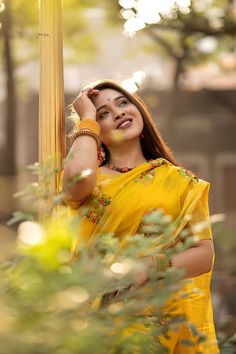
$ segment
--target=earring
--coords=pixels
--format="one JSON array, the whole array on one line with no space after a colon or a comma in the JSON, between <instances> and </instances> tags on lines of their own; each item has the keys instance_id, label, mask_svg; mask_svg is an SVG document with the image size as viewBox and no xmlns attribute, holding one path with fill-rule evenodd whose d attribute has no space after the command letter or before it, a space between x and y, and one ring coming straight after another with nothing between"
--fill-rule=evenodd
<instances>
[{"instance_id":1,"label":"earring","mask_svg":"<svg viewBox=\"0 0 236 354\"><path fill-rule=\"evenodd\" d=\"M142 133L141 132L140 139L144 139L144 134Z\"/></svg>"},{"instance_id":2,"label":"earring","mask_svg":"<svg viewBox=\"0 0 236 354\"><path fill-rule=\"evenodd\" d=\"M100 166L106 159L105 151L104 150L102 146L100 144L100 148L99 146L97 153L97 157L98 165Z\"/></svg>"}]
</instances>

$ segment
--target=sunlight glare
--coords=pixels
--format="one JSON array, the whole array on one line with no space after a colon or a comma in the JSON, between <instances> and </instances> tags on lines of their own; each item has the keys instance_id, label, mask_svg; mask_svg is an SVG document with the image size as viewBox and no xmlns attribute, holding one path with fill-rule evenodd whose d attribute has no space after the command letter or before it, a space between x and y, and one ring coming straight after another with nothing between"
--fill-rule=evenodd
<instances>
[{"instance_id":1,"label":"sunlight glare","mask_svg":"<svg viewBox=\"0 0 236 354\"><path fill-rule=\"evenodd\" d=\"M83 170L81 173L81 178L85 178L89 176L90 174L91 176L92 170L90 169L85 169L87 170Z\"/></svg>"},{"instance_id":2,"label":"sunlight glare","mask_svg":"<svg viewBox=\"0 0 236 354\"><path fill-rule=\"evenodd\" d=\"M145 26L145 24L143 20L138 17L134 17L127 20L124 25L124 29L126 33L132 34L144 28Z\"/></svg>"},{"instance_id":3,"label":"sunlight glare","mask_svg":"<svg viewBox=\"0 0 236 354\"><path fill-rule=\"evenodd\" d=\"M132 266L130 262L126 261L122 263L113 263L110 268L111 269L113 273L120 274L126 274L131 270Z\"/></svg>"},{"instance_id":4,"label":"sunlight glare","mask_svg":"<svg viewBox=\"0 0 236 354\"><path fill-rule=\"evenodd\" d=\"M135 7L136 3L136 1L134 0L119 0L119 2L120 6L124 8L125 9L130 9Z\"/></svg>"},{"instance_id":5,"label":"sunlight glare","mask_svg":"<svg viewBox=\"0 0 236 354\"><path fill-rule=\"evenodd\" d=\"M209 54L215 51L217 47L218 43L217 39L215 37L211 37L209 36L201 39L196 42L196 46L199 51L206 54Z\"/></svg>"},{"instance_id":6,"label":"sunlight glare","mask_svg":"<svg viewBox=\"0 0 236 354\"><path fill-rule=\"evenodd\" d=\"M132 79L134 78L130 78L125 80L122 82L122 87L126 89L127 91L131 93L135 93L138 89L138 88L134 80Z\"/></svg>"},{"instance_id":7,"label":"sunlight glare","mask_svg":"<svg viewBox=\"0 0 236 354\"><path fill-rule=\"evenodd\" d=\"M164 1L158 1L156 5L155 3L155 7L160 14L166 14L170 13L173 8L173 7L175 3L175 1L173 0L166 0Z\"/></svg>"},{"instance_id":8,"label":"sunlight glare","mask_svg":"<svg viewBox=\"0 0 236 354\"><path fill-rule=\"evenodd\" d=\"M146 73L144 71L140 70L135 72L132 74L132 76L136 84L141 85L146 76Z\"/></svg>"},{"instance_id":9,"label":"sunlight glare","mask_svg":"<svg viewBox=\"0 0 236 354\"><path fill-rule=\"evenodd\" d=\"M123 12L121 9L121 14L126 21L124 25L124 34L127 36L131 36L135 35L137 31L141 30L147 25L159 23L162 19L162 17L175 18L176 13L177 9L183 14L189 14L191 10L190 8L191 4L191 0L167 0L163 1L143 0L138 0L134 1L128 0L120 0L119 3L123 8Z\"/></svg>"},{"instance_id":10,"label":"sunlight glare","mask_svg":"<svg viewBox=\"0 0 236 354\"><path fill-rule=\"evenodd\" d=\"M1 2L0 0L0 12L3 12L5 9L5 5L2 0Z\"/></svg>"},{"instance_id":11,"label":"sunlight glare","mask_svg":"<svg viewBox=\"0 0 236 354\"><path fill-rule=\"evenodd\" d=\"M121 14L123 18L127 20L131 18L134 18L135 16L135 15L134 11L128 9L126 10L121 10Z\"/></svg>"},{"instance_id":12,"label":"sunlight glare","mask_svg":"<svg viewBox=\"0 0 236 354\"><path fill-rule=\"evenodd\" d=\"M179 7L179 11L183 14L186 15L190 13L191 11L189 7Z\"/></svg>"},{"instance_id":13,"label":"sunlight glare","mask_svg":"<svg viewBox=\"0 0 236 354\"><path fill-rule=\"evenodd\" d=\"M131 93L135 93L138 89L138 88L142 83L146 76L146 74L144 71L140 70L135 72L133 72L131 77L126 79L122 81L122 87L123 87L128 91Z\"/></svg>"},{"instance_id":14,"label":"sunlight glare","mask_svg":"<svg viewBox=\"0 0 236 354\"><path fill-rule=\"evenodd\" d=\"M191 5L191 1L189 0L177 0L175 1L178 6L182 8L185 8L190 6Z\"/></svg>"},{"instance_id":15,"label":"sunlight glare","mask_svg":"<svg viewBox=\"0 0 236 354\"><path fill-rule=\"evenodd\" d=\"M192 1L193 3L194 9L199 12L203 12L208 8L209 8L212 3L213 0L196 0Z\"/></svg>"},{"instance_id":16,"label":"sunlight glare","mask_svg":"<svg viewBox=\"0 0 236 354\"><path fill-rule=\"evenodd\" d=\"M17 235L18 233L18 239L23 243L30 246L36 245L42 243L44 234L43 229L40 225L35 222L28 221L24 221L26 222L23 222L19 225Z\"/></svg>"}]
</instances>

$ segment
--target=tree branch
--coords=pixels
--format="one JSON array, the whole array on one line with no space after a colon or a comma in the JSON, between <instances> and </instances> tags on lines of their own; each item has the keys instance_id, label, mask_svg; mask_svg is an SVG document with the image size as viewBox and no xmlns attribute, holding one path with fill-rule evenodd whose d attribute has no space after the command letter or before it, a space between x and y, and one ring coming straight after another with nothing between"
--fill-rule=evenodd
<instances>
[{"instance_id":1,"label":"tree branch","mask_svg":"<svg viewBox=\"0 0 236 354\"><path fill-rule=\"evenodd\" d=\"M166 40L157 34L155 30L154 31L151 27L147 27L146 29L145 27L145 32L157 43L161 45L171 57L172 57L176 60L180 57L180 53L179 55L176 50L174 50L172 45Z\"/></svg>"},{"instance_id":2,"label":"tree branch","mask_svg":"<svg viewBox=\"0 0 236 354\"><path fill-rule=\"evenodd\" d=\"M208 36L214 36L231 35L236 35L236 23L227 23L222 27L219 29L213 29L209 27L205 27L198 24L196 24L192 22L182 22L183 24L182 26L180 25L168 23L163 23L152 25L149 28L152 26L159 30L172 30L184 32L188 32L190 34L197 33L201 33Z\"/></svg>"}]
</instances>

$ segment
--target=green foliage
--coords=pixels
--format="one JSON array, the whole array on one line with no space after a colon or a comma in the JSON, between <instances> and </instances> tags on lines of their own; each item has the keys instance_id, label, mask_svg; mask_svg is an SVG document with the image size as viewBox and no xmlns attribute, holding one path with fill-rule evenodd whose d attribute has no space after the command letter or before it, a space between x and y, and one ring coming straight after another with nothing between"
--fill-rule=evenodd
<instances>
[{"instance_id":1,"label":"green foliage","mask_svg":"<svg viewBox=\"0 0 236 354\"><path fill-rule=\"evenodd\" d=\"M224 333L218 333L218 340L221 352L220 350L220 353L223 354L234 354L236 350L236 334L233 335L229 337Z\"/></svg>"},{"instance_id":2,"label":"green foliage","mask_svg":"<svg viewBox=\"0 0 236 354\"><path fill-rule=\"evenodd\" d=\"M149 274L150 280L147 284L135 289L123 291L128 285L133 284L138 273L143 269L144 265L137 255L146 251L145 238L139 234L133 238L129 237L128 244L133 247L122 248L114 235L104 235L98 238L90 249L81 248L78 262L70 262L70 247L73 236L72 220L67 220L60 215L60 223L54 218L40 225L30 222L22 223L19 228L18 239L19 246L16 254L14 254L1 265L1 305L2 310L0 336L2 351L8 353L59 353L63 352L74 353L92 352L97 353L133 353L136 347L139 353L161 353L165 352L156 341L156 337L172 326L172 319L169 318L165 325L161 324L161 312L147 316L141 315L147 306L158 308L163 305L170 294L179 289L181 276L179 272L171 270L161 274ZM91 301L100 297L105 293L111 293L116 290L121 290L120 295L115 297L104 308L91 307ZM145 336L140 335L135 326L145 332ZM38 232L36 228L40 228L40 236L35 238ZM132 333L126 334L129 328ZM173 324L177 320L173 318Z\"/></svg>"},{"instance_id":3,"label":"green foliage","mask_svg":"<svg viewBox=\"0 0 236 354\"><path fill-rule=\"evenodd\" d=\"M156 240L163 232L167 235L175 231L177 226L159 210L143 218L142 228L139 234L126 236L120 240L113 233L100 235L87 247L81 245L72 260L71 245L77 230L78 216L71 216L66 207L58 204L58 199L47 198L52 204L49 208L52 216L44 218L41 222L37 219L20 223L17 234L17 248L2 263L0 269L1 308L0 334L1 351L8 354L35 354L92 353L98 354L109 353L165 353L166 351L157 340L170 329L176 330L186 319L171 313L163 313L163 307L171 295L181 289L183 272L173 269L158 271L148 267L146 261L147 257L160 251L161 245L155 245ZM28 197L33 193L31 200L38 200L39 205L47 196L44 184L37 189L27 188L27 192L20 194ZM195 241L189 238L189 232L185 230L181 235L182 240L186 241L176 248L172 249L170 255L185 249ZM46 176L39 179L45 183L55 171L46 167ZM204 339L194 326L191 326L194 336L200 340ZM137 285L145 273L149 280L141 285ZM37 174L38 166L31 166L32 170ZM187 296L181 292L180 296ZM19 212L16 216L22 216Z\"/></svg>"}]
</instances>

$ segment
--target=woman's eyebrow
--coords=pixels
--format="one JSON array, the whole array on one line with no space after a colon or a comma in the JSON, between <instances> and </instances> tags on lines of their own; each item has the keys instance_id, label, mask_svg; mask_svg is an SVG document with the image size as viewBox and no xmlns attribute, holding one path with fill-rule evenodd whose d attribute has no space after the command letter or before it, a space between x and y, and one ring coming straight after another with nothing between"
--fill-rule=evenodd
<instances>
[{"instance_id":1,"label":"woman's eyebrow","mask_svg":"<svg viewBox=\"0 0 236 354\"><path fill-rule=\"evenodd\" d=\"M121 98L126 98L126 96L122 95L118 96L112 100L115 101L116 101L120 99ZM97 110L97 112L103 108L106 108L107 106L108 105L104 105L100 106Z\"/></svg>"}]
</instances>

